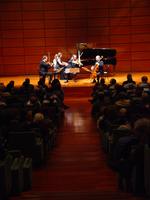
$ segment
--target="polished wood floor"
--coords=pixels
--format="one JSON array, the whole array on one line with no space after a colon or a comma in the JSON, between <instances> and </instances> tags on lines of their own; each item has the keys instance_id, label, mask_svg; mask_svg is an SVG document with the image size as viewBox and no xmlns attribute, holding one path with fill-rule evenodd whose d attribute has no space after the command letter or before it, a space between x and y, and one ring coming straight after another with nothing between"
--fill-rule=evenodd
<instances>
[{"instance_id":1,"label":"polished wood floor","mask_svg":"<svg viewBox=\"0 0 150 200\"><path fill-rule=\"evenodd\" d=\"M75 81L71 80L67 83L64 83L64 80L60 80L61 83L63 87L89 87L93 85L92 82L91 78L90 80L90 75L89 73L85 74L86 73L82 74L78 74L77 76L77 80ZM30 78L32 84L37 85L38 79L39 81L39 76L37 75L24 75L22 76L14 76L0 77L0 82L2 82L6 85L9 81L14 80L16 86L20 86L25 79L26 77ZM112 74L106 75L104 76L106 83L110 83L108 82L112 79L110 78L115 78L119 84L120 83L121 83L126 79L127 73L114 73L116 74ZM139 72L134 72L133 74L132 72L133 78L137 83L141 81L141 77L145 75L148 76L148 77L150 81L150 72L143 72L137 73ZM47 85L48 83L48 78L46 81Z\"/></svg>"},{"instance_id":2,"label":"polished wood floor","mask_svg":"<svg viewBox=\"0 0 150 200\"><path fill-rule=\"evenodd\" d=\"M65 90L65 103L70 108L66 110L58 133L56 146L49 156L48 162L41 168L33 171L33 186L31 191L23 193L18 197L11 198L11 200L80 200L119 200L133 200L138 199L129 194L123 193L118 190L117 181L117 174L108 167L106 160L106 156L101 147L100 135L96 128L96 122L91 116L91 103L88 101L92 88L88 87L82 87L73 89L69 88Z\"/></svg>"}]
</instances>

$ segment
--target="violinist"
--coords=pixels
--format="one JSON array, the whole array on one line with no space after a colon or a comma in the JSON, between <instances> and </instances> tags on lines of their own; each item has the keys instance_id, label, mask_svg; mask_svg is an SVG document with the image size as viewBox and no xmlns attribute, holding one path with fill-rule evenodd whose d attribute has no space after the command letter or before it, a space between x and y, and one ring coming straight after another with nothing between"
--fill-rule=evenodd
<instances>
[{"instance_id":1,"label":"violinist","mask_svg":"<svg viewBox=\"0 0 150 200\"><path fill-rule=\"evenodd\" d=\"M48 73L48 71L51 66L50 62L48 62L48 57L49 56L45 55L42 57L42 61L41 59L39 67L39 71L40 79L41 77L44 83L45 83L46 76L49 75L49 83L51 83L52 79L52 75Z\"/></svg>"},{"instance_id":2,"label":"violinist","mask_svg":"<svg viewBox=\"0 0 150 200\"><path fill-rule=\"evenodd\" d=\"M98 55L94 58L96 59L95 65L91 67L92 73L91 78L93 79L93 83L97 82L96 81L96 78L98 83L101 75L102 76L104 72L103 66L104 66L103 56Z\"/></svg>"}]
</instances>

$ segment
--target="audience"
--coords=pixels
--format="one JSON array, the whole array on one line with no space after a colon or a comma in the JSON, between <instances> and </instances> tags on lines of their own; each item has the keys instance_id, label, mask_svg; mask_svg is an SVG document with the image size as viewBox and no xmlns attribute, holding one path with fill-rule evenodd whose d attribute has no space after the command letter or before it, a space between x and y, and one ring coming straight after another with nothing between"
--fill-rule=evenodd
<instances>
[{"instance_id":1,"label":"audience","mask_svg":"<svg viewBox=\"0 0 150 200\"><path fill-rule=\"evenodd\" d=\"M112 78L107 86L103 77L98 84L97 82L93 89L91 102L92 106L91 114L97 121L97 128L101 130L103 149L108 153L108 157L112 167L118 172L119 176L119 181L118 181L120 189L125 189L137 195L145 194L144 181L144 148L147 143L150 147L150 139L149 135L150 131L150 85L148 82L148 77L146 76L141 77L141 82L138 84L134 81L131 74L127 74L127 79L121 84L117 83L116 79ZM46 152L52 138L55 140L51 133L58 128L65 109L69 107L64 104L64 94L59 80L55 78L49 86L45 85L42 79L39 80L37 87L32 85L29 78L26 78L20 88L15 87L15 81L10 81L6 86L2 83L0 83L0 140L2 138L6 139L10 131L15 131L32 130L37 129L44 142L44 150ZM136 178L133 179L133 173ZM133 189L133 180L135 180Z\"/></svg>"},{"instance_id":2,"label":"audience","mask_svg":"<svg viewBox=\"0 0 150 200\"><path fill-rule=\"evenodd\" d=\"M101 85L97 83L93 89L91 104L92 102L92 115L96 118L97 122L97 126L100 130L101 135L102 139L102 145L104 149L108 154L108 161L111 167L117 171L119 175L119 181L118 181L120 189L132 192L136 195L145 195L144 180L144 149L146 144L150 142L149 138L150 128L150 85L148 82L148 76L143 76L140 83L138 84L134 81L131 74L127 74L127 80L120 84L119 85L115 79L110 79L110 84L104 88L101 83ZM103 93L103 99L101 97Z\"/></svg>"}]
</instances>

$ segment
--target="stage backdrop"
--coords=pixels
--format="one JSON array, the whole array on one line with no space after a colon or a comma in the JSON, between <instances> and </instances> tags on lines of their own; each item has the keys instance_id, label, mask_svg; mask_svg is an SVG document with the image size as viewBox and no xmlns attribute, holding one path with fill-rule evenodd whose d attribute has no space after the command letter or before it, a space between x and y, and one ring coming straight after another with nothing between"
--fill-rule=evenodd
<instances>
[{"instance_id":1,"label":"stage backdrop","mask_svg":"<svg viewBox=\"0 0 150 200\"><path fill-rule=\"evenodd\" d=\"M93 44L94 47L105 48L115 48L117 51L117 61L116 72L129 71L133 72L138 71L150 71L150 0L84 0L1 0L0 3L0 75L13 75L36 74L38 73L38 66L41 58L44 53L50 52L50 58L53 59L54 54L60 51L64 53L64 60L68 59L71 53L76 52L76 44L82 42Z\"/></svg>"}]
</instances>

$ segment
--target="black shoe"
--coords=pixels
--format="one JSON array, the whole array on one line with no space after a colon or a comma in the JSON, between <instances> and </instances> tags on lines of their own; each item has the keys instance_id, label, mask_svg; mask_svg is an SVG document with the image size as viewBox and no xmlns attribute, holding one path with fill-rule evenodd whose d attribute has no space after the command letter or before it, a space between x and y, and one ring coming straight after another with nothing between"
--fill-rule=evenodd
<instances>
[{"instance_id":1,"label":"black shoe","mask_svg":"<svg viewBox=\"0 0 150 200\"><path fill-rule=\"evenodd\" d=\"M96 83L96 82L95 78L92 82L92 83Z\"/></svg>"},{"instance_id":2,"label":"black shoe","mask_svg":"<svg viewBox=\"0 0 150 200\"><path fill-rule=\"evenodd\" d=\"M69 80L65 80L64 83L67 83L68 81Z\"/></svg>"}]
</instances>

